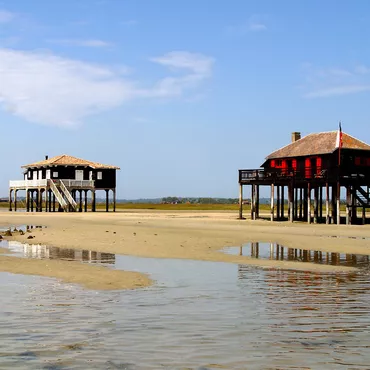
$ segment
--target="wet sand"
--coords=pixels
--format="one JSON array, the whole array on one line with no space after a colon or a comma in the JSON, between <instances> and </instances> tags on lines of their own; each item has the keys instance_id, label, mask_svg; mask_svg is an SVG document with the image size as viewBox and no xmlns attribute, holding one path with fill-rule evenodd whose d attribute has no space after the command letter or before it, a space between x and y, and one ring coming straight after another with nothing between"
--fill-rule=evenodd
<instances>
[{"instance_id":1,"label":"wet sand","mask_svg":"<svg viewBox=\"0 0 370 370\"><path fill-rule=\"evenodd\" d=\"M253 259L246 256L227 255L219 251L226 246L238 246L249 241L278 243L286 247L332 252L358 254L370 254L370 239L354 239L350 237L370 238L370 226L309 225L301 223L237 220L236 212L136 211L125 211L114 213L57 213L53 214L41 213L11 213L5 212L0 214L0 225L44 225L48 228L32 230L33 240L27 240L28 234L14 236L15 240L36 244L42 244L64 248L87 249L101 252L158 258L193 259L198 260L249 264L269 268L278 268L325 272L348 271L353 268L343 266L321 265L299 262ZM60 261L21 261L1 256L0 261L0 270L17 273L42 275L60 278L65 281L78 282L87 286L107 289L111 286L116 289L150 285L150 280L144 275L128 272L116 272L90 266L73 265L65 267L68 262ZM53 268L39 270L46 264ZM105 280L100 283L103 275Z\"/></svg>"}]
</instances>

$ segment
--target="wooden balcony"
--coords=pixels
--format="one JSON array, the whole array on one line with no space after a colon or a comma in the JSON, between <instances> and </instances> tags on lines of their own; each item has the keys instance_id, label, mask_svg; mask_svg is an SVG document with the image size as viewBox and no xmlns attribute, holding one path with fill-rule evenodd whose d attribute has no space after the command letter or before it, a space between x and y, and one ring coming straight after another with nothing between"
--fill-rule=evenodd
<instances>
[{"instance_id":1,"label":"wooden balcony","mask_svg":"<svg viewBox=\"0 0 370 370\"><path fill-rule=\"evenodd\" d=\"M34 188L45 188L50 186L49 181L53 181L54 184L59 186L62 180L64 184L67 188L80 189L93 189L95 184L93 180L76 180L62 179L64 180L57 179L53 180L47 179L41 179L39 180L21 180L9 181L9 188L11 189L24 190Z\"/></svg>"}]
</instances>

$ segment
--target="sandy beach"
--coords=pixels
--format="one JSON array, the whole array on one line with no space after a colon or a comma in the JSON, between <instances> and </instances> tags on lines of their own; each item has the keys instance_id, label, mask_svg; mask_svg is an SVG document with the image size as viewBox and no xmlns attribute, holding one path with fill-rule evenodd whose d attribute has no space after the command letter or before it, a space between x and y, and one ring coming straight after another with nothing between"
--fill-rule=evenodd
<instances>
[{"instance_id":1,"label":"sandy beach","mask_svg":"<svg viewBox=\"0 0 370 370\"><path fill-rule=\"evenodd\" d=\"M118 254L157 258L191 259L209 261L249 264L267 268L277 268L324 272L350 271L351 267L327 265L317 265L310 263L256 259L245 256L223 254L220 249L227 246L239 246L247 242L263 242L278 243L286 247L331 252L358 254L370 254L370 226L309 225L301 223L237 220L237 212L135 211L125 211L114 213L59 213L55 214L41 213L16 213L4 212L0 214L0 226L25 225L47 226L47 228L32 230L33 240L28 240L26 235L18 235L7 238L31 244L40 244L62 248L83 249ZM67 282L78 283L88 288L99 289L130 289L152 285L152 281L146 275L128 271L116 271L94 266L86 265L76 262L19 259L15 257L0 256L0 271L54 277Z\"/></svg>"}]
</instances>

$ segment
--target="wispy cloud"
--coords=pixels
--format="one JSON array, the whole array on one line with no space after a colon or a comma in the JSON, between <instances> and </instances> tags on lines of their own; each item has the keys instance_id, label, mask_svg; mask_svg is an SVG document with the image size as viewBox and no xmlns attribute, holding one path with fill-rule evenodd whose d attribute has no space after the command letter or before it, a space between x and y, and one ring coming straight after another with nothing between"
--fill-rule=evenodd
<instances>
[{"instance_id":1,"label":"wispy cloud","mask_svg":"<svg viewBox=\"0 0 370 370\"><path fill-rule=\"evenodd\" d=\"M176 69L176 75L164 77L148 87L142 87L142 83L123 77L120 68L112 66L99 66L81 61L64 58L48 53L22 51L0 48L0 107L11 113L28 121L38 123L63 127L72 127L80 124L86 116L117 107L133 99L164 98L172 98L184 95L188 90L197 88L206 78L210 77L213 59L209 57L182 51L169 53L159 57L151 58L151 60L164 66Z\"/></svg>"},{"instance_id":2,"label":"wispy cloud","mask_svg":"<svg viewBox=\"0 0 370 370\"><path fill-rule=\"evenodd\" d=\"M50 40L45 40L49 43L65 45L72 46L86 47L97 48L101 48L113 46L113 44L109 42L97 39L48 39Z\"/></svg>"},{"instance_id":3,"label":"wispy cloud","mask_svg":"<svg viewBox=\"0 0 370 370\"><path fill-rule=\"evenodd\" d=\"M253 32L257 32L266 31L268 27L267 26L267 16L263 15L259 15L255 14L255 15L250 16L245 22L239 25L233 26L227 28L227 33L231 34L232 35L240 35L242 36L249 33Z\"/></svg>"},{"instance_id":4,"label":"wispy cloud","mask_svg":"<svg viewBox=\"0 0 370 370\"><path fill-rule=\"evenodd\" d=\"M329 97L353 94L370 91L370 68L363 65L355 66L354 68L348 69L335 67L325 68L318 68L310 64L306 63L303 67L305 76L306 83L302 86L304 90L304 97L309 98L325 98Z\"/></svg>"},{"instance_id":5,"label":"wispy cloud","mask_svg":"<svg viewBox=\"0 0 370 370\"><path fill-rule=\"evenodd\" d=\"M15 13L10 12L5 10L1 10L0 8L0 24L5 23L11 22L15 17L16 16Z\"/></svg>"}]
</instances>

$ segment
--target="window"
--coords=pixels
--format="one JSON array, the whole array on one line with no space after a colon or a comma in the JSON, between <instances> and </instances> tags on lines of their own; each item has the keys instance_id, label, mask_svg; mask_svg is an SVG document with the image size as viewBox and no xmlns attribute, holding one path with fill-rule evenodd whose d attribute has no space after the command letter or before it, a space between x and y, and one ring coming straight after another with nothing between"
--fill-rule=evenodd
<instances>
[{"instance_id":1,"label":"window","mask_svg":"<svg viewBox=\"0 0 370 370\"><path fill-rule=\"evenodd\" d=\"M102 173L103 172L99 171L97 173L97 180L102 180Z\"/></svg>"},{"instance_id":2,"label":"window","mask_svg":"<svg viewBox=\"0 0 370 370\"><path fill-rule=\"evenodd\" d=\"M53 172L53 178L57 178L58 176L58 172Z\"/></svg>"},{"instance_id":3,"label":"window","mask_svg":"<svg viewBox=\"0 0 370 370\"><path fill-rule=\"evenodd\" d=\"M282 167L283 162L282 164L283 161L281 160L276 160L276 167Z\"/></svg>"},{"instance_id":4,"label":"window","mask_svg":"<svg viewBox=\"0 0 370 370\"><path fill-rule=\"evenodd\" d=\"M31 175L32 175L31 171L28 171L28 179L31 179Z\"/></svg>"}]
</instances>

